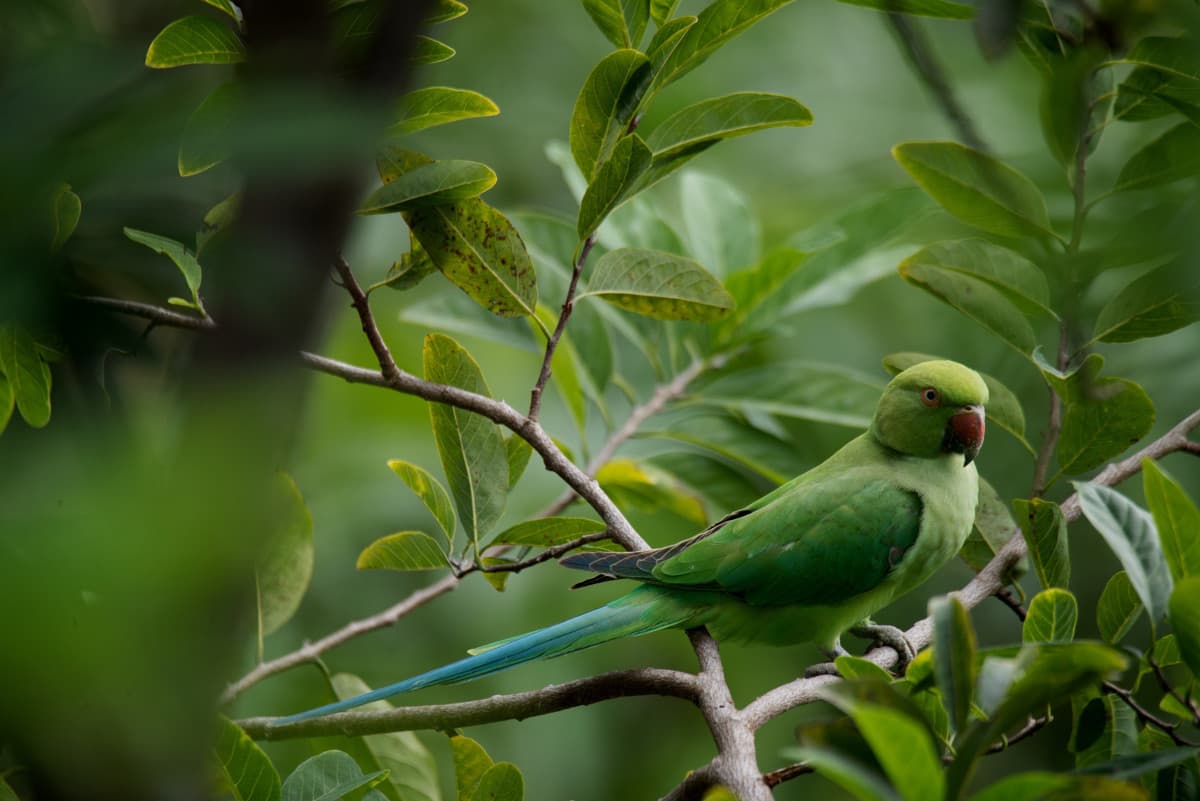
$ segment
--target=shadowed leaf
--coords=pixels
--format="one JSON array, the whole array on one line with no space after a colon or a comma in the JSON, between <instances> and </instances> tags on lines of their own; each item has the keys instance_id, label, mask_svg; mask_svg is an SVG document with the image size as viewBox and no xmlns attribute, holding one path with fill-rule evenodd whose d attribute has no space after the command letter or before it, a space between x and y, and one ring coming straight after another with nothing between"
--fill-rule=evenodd
<instances>
[{"instance_id":1,"label":"shadowed leaf","mask_svg":"<svg viewBox=\"0 0 1200 801\"><path fill-rule=\"evenodd\" d=\"M1096 611L1098 628L1103 639L1110 643L1117 643L1131 628L1144 607L1126 572L1122 570L1110 577L1101 594Z\"/></svg>"},{"instance_id":2,"label":"shadowed leaf","mask_svg":"<svg viewBox=\"0 0 1200 801\"><path fill-rule=\"evenodd\" d=\"M717 280L699 264L689 259L663 252L626 248L607 252L595 265L586 290L576 297L597 296L628 311L658 319L711 321L725 316L733 308L733 300Z\"/></svg>"},{"instance_id":3,"label":"shadowed leaf","mask_svg":"<svg viewBox=\"0 0 1200 801\"><path fill-rule=\"evenodd\" d=\"M279 775L271 761L256 743L234 721L219 715L219 729L213 752L217 766L217 782L219 789L228 794L235 801L279 801L281 797L281 783Z\"/></svg>"},{"instance_id":4,"label":"shadowed leaf","mask_svg":"<svg viewBox=\"0 0 1200 801\"><path fill-rule=\"evenodd\" d=\"M1071 572L1066 523L1058 505L1038 498L1031 501L1019 498L1013 501L1015 514L1029 548L1029 553L1043 588L1060 587L1065 588L1069 585Z\"/></svg>"},{"instance_id":5,"label":"shadowed leaf","mask_svg":"<svg viewBox=\"0 0 1200 801\"><path fill-rule=\"evenodd\" d=\"M329 750L305 760L284 780L281 793L282 801L335 801L356 790L373 787L386 778L388 771L382 770L364 774L354 759L343 751Z\"/></svg>"},{"instance_id":6,"label":"shadowed leaf","mask_svg":"<svg viewBox=\"0 0 1200 801\"><path fill-rule=\"evenodd\" d=\"M590 181L599 164L607 160L619 138L625 134L650 79L650 63L645 55L635 50L624 49L613 52L600 61L588 76L576 101L570 122L569 135L570 151L585 179Z\"/></svg>"},{"instance_id":7,"label":"shadowed leaf","mask_svg":"<svg viewBox=\"0 0 1200 801\"><path fill-rule=\"evenodd\" d=\"M474 161L458 160L443 160L420 166L408 171L374 191L363 203L357 211L361 214L377 214L401 212L441 205L478 196L492 187L496 181L496 175L488 166Z\"/></svg>"},{"instance_id":8,"label":"shadowed leaf","mask_svg":"<svg viewBox=\"0 0 1200 801\"><path fill-rule=\"evenodd\" d=\"M1144 494L1158 533L1164 556L1173 577L1177 580L1190 576L1200 575L1200 511L1187 495L1179 483L1166 473L1156 461L1143 458L1142 465Z\"/></svg>"}]
</instances>

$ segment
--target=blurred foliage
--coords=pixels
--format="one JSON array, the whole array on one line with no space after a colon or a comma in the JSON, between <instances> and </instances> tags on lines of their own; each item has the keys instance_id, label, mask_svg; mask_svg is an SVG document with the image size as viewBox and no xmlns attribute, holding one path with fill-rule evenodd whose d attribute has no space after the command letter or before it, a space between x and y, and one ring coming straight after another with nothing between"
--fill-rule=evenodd
<instances>
[{"instance_id":1,"label":"blurred foliage","mask_svg":"<svg viewBox=\"0 0 1200 801\"><path fill-rule=\"evenodd\" d=\"M953 600L933 601L934 643L899 680L839 659L846 681L758 738L764 771L803 757L820 774L779 785L777 798L1195 798L1200 777L1194 702L1200 645L1200 465L1182 455L1115 490L1086 478L1175 423L1200 399L1197 180L1200 169L1200 15L1192 2L863 2L588 0L578 3L430 1L417 43L386 40L389 2L337 0L294 9L326 36L311 64L267 78L256 72L257 33L232 1L136 3L12 0L0 33L0 337L0 608L0 798L205 796L246 799L644 797L663 793L713 750L694 710L643 698L443 738L410 733L256 745L228 717L215 721L220 688L257 663L390 605L428 580L424 570L476 572L564 543L606 547L582 504L537 520L563 490L513 434L464 411L319 376L302 384L293 365L268 351L254 366L204 353L200 329L246 330L282 322L295 307L289 228L261 221L261 185L314 187L338 174L360 190L344 247L401 369L521 405L579 264L574 309L558 346L541 421L570 459L588 467L653 546L671 543L820 461L867 422L887 374L938 353L986 373L995 433L979 461L988 482L964 564L978 570L1021 524L1034 570L1009 576L1029 604L1023 628L997 603L967 613ZM274 713L332 700L457 657L465 646L535 627L597 604L551 569L467 577L450 597L324 657L363 676L299 670L257 687L226 714ZM683 637L660 636L600 650L481 681L472 697L638 664L692 666ZM742 702L795 676L814 651L725 649L734 698ZM988 148L967 148L918 71L903 60L917 30ZM601 463L594 458L639 404L694 364L702 374ZM374 359L341 295L319 352L366 365ZM378 42L402 53L409 84L385 97L344 83L379 61ZM1041 451L1051 392L1062 412L1056 451ZM1073 477L1087 522L1066 526L1058 505L1070 491ZM931 584L931 593L960 586L971 571L957 563ZM916 596L885 612L897 624L926 614ZM283 349L307 348L317 332L305 329ZM147 306L181 316L150 326ZM462 700L462 690L432 690L427 698Z\"/></svg>"}]
</instances>

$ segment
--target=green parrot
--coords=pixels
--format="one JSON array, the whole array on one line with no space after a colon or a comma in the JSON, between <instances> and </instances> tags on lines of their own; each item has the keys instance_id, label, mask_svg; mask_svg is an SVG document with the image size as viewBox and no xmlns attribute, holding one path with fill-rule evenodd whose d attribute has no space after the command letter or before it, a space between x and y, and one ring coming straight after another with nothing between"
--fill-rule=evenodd
<instances>
[{"instance_id":1,"label":"green parrot","mask_svg":"<svg viewBox=\"0 0 1200 801\"><path fill-rule=\"evenodd\" d=\"M915 588L958 552L973 526L979 488L974 460L984 440L987 387L976 372L956 362L937 360L920 363L896 375L883 391L870 427L820 464L692 537L668 547L638 552L584 552L562 558L562 565L598 574L576 586L621 579L635 580L640 586L604 606L552 626L475 649L470 657L365 694L277 720L281 725L339 711L421 688L470 680L537 659L563 655L616 639L667 629L705 626L717 640L785 645L812 641L831 654L844 653L839 638L897 597ZM912 651L893 628L890 644Z\"/></svg>"}]
</instances>

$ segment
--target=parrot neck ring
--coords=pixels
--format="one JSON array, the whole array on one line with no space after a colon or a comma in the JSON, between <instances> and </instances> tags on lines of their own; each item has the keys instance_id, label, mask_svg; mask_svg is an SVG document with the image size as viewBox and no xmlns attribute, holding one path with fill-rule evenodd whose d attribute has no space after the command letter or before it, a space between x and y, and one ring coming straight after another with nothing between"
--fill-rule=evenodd
<instances>
[{"instance_id":1,"label":"parrot neck ring","mask_svg":"<svg viewBox=\"0 0 1200 801\"><path fill-rule=\"evenodd\" d=\"M950 417L947 423L941 446L942 451L948 453L960 453L964 455L964 467L974 461L982 446L985 433L985 415L982 407L977 405L966 405Z\"/></svg>"}]
</instances>

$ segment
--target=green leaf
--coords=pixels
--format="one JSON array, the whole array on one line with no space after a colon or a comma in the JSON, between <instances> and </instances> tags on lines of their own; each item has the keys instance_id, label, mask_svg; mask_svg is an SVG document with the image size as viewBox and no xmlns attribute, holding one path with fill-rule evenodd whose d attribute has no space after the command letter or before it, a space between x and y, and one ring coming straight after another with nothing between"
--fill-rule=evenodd
<instances>
[{"instance_id":1,"label":"green leaf","mask_svg":"<svg viewBox=\"0 0 1200 801\"><path fill-rule=\"evenodd\" d=\"M1142 459L1143 484L1147 505L1152 515L1159 537L1164 556L1174 579L1180 580L1186 577L1200 575L1200 511L1187 495L1181 486L1152 459Z\"/></svg>"},{"instance_id":2,"label":"green leaf","mask_svg":"<svg viewBox=\"0 0 1200 801\"><path fill-rule=\"evenodd\" d=\"M596 472L596 480L620 507L628 505L651 511L665 510L702 527L708 519L700 499L686 492L671 475L651 465L629 459L616 459L606 463Z\"/></svg>"},{"instance_id":3,"label":"green leaf","mask_svg":"<svg viewBox=\"0 0 1200 801\"><path fill-rule=\"evenodd\" d=\"M461 734L455 733L449 737L456 778L456 798L460 801L470 801L474 790L485 773L493 767L494 762L478 742Z\"/></svg>"},{"instance_id":4,"label":"green leaf","mask_svg":"<svg viewBox=\"0 0 1200 801\"><path fill-rule=\"evenodd\" d=\"M329 750L305 760L283 781L281 797L283 801L335 801L356 790L373 787L385 779L388 774L384 769L364 775L356 762L347 753L337 750Z\"/></svg>"},{"instance_id":5,"label":"green leaf","mask_svg":"<svg viewBox=\"0 0 1200 801\"><path fill-rule=\"evenodd\" d=\"M401 212L441 205L478 196L492 187L496 182L496 175L488 166L478 162L462 160L444 160L417 167L392 180L373 192L358 209L359 214L376 214Z\"/></svg>"},{"instance_id":6,"label":"green leaf","mask_svg":"<svg viewBox=\"0 0 1200 801\"><path fill-rule=\"evenodd\" d=\"M731 339L739 333L743 327L752 328L764 322L764 318L775 318L771 313L757 314L760 306L775 297L780 289L805 261L808 255L791 247L781 247L770 252L756 265L729 274L725 280L725 287L735 301L734 311L722 322L722 330L728 331Z\"/></svg>"},{"instance_id":7,"label":"green leaf","mask_svg":"<svg viewBox=\"0 0 1200 801\"><path fill-rule=\"evenodd\" d=\"M196 233L196 252L197 258L208 244L230 226L235 220L240 207L241 193L233 193L220 201L205 213L200 230Z\"/></svg>"},{"instance_id":8,"label":"green leaf","mask_svg":"<svg viewBox=\"0 0 1200 801\"><path fill-rule=\"evenodd\" d=\"M968 718L976 676L976 638L966 609L958 599L951 596L942 596L930 600L929 610L933 628L933 648L934 670L952 730L956 732L962 731Z\"/></svg>"},{"instance_id":9,"label":"green leaf","mask_svg":"<svg viewBox=\"0 0 1200 801\"><path fill-rule=\"evenodd\" d=\"M6 378L7 391L12 397L6 404L0 396L0 413L7 423L14 402L26 423L33 428L42 428L48 423L51 413L51 374L49 368L39 354L35 340L25 328L14 323L0 324L0 370Z\"/></svg>"},{"instance_id":10,"label":"green leaf","mask_svg":"<svg viewBox=\"0 0 1200 801\"><path fill-rule=\"evenodd\" d=\"M1121 780L1135 778L1149 772L1156 771L1195 758L1200 750L1194 747L1177 747L1126 755L1109 761L1092 765L1078 771L1082 774L1101 774L1113 779Z\"/></svg>"},{"instance_id":11,"label":"green leaf","mask_svg":"<svg viewBox=\"0 0 1200 801\"><path fill-rule=\"evenodd\" d=\"M717 280L700 265L692 260L663 252L626 248L608 252L594 265L587 289L576 297L597 296L628 311L662 320L685 320L712 321L725 316L733 307L733 300Z\"/></svg>"},{"instance_id":12,"label":"green leaf","mask_svg":"<svg viewBox=\"0 0 1200 801\"><path fill-rule=\"evenodd\" d=\"M222 11L232 19L240 24L242 19L242 13L239 7L229 0L202 0L207 4Z\"/></svg>"},{"instance_id":13,"label":"green leaf","mask_svg":"<svg viewBox=\"0 0 1200 801\"><path fill-rule=\"evenodd\" d=\"M1044 199L1035 185L1024 175L992 157L955 142L910 142L895 146L892 151L895 158L923 189L950 213L968 223L991 233L1012 237L1054 235L1049 220Z\"/></svg>"},{"instance_id":14,"label":"green leaf","mask_svg":"<svg viewBox=\"0 0 1200 801\"><path fill-rule=\"evenodd\" d=\"M1041 801L1052 796L1054 792L1064 788L1073 781L1072 776L1045 772L1024 772L1008 776L985 788L971 797L969 801Z\"/></svg>"},{"instance_id":15,"label":"green leaf","mask_svg":"<svg viewBox=\"0 0 1200 801\"><path fill-rule=\"evenodd\" d=\"M948 0L838 0L844 3L888 12L939 18L963 20L972 19L976 12L972 6Z\"/></svg>"},{"instance_id":16,"label":"green leaf","mask_svg":"<svg viewBox=\"0 0 1200 801\"><path fill-rule=\"evenodd\" d=\"M586 240L613 210L636 192L639 179L651 163L651 154L644 141L636 134L630 134L618 141L609 158L600 164L581 201L577 229L580 240Z\"/></svg>"},{"instance_id":17,"label":"green leaf","mask_svg":"<svg viewBox=\"0 0 1200 801\"><path fill-rule=\"evenodd\" d=\"M456 52L453 48L440 41L424 35L417 35L415 39L415 44L410 59L415 64L433 64L443 62L453 57Z\"/></svg>"},{"instance_id":18,"label":"green leaf","mask_svg":"<svg viewBox=\"0 0 1200 801\"><path fill-rule=\"evenodd\" d=\"M654 128L646 140L654 158L651 183L657 182L687 161L720 141L771 128L785 126L800 127L812 124L812 113L797 101L784 95L750 92L741 92L708 99L679 110Z\"/></svg>"},{"instance_id":19,"label":"green leaf","mask_svg":"<svg viewBox=\"0 0 1200 801\"><path fill-rule=\"evenodd\" d=\"M70 237L76 228L81 215L81 202L79 196L72 191L70 186L64 183L57 186L51 199L53 230L51 242L51 251L58 251Z\"/></svg>"},{"instance_id":20,"label":"green leaf","mask_svg":"<svg viewBox=\"0 0 1200 801\"><path fill-rule=\"evenodd\" d=\"M650 63L645 55L635 50L625 49L613 52L600 61L586 79L574 106L569 129L570 151L585 179L591 180L600 164L607 160L619 138L625 134L650 80Z\"/></svg>"},{"instance_id":21,"label":"green leaf","mask_svg":"<svg viewBox=\"0 0 1200 801\"><path fill-rule=\"evenodd\" d=\"M944 789L942 764L928 729L904 712L885 706L857 701L848 701L845 694L823 686L819 691L824 699L839 706L851 716L893 786L904 801L926 801L943 797Z\"/></svg>"},{"instance_id":22,"label":"green leaf","mask_svg":"<svg viewBox=\"0 0 1200 801\"><path fill-rule=\"evenodd\" d=\"M1170 129L1132 155L1120 171L1112 192L1143 190L1156 187L1200 174L1200 128L1186 121Z\"/></svg>"},{"instance_id":23,"label":"green leaf","mask_svg":"<svg viewBox=\"0 0 1200 801\"><path fill-rule=\"evenodd\" d=\"M448 544L452 541L457 525L455 511L448 493L441 483L425 469L406 461L395 459L387 461L388 467L412 490L432 514L446 538Z\"/></svg>"},{"instance_id":24,"label":"green leaf","mask_svg":"<svg viewBox=\"0 0 1200 801\"><path fill-rule=\"evenodd\" d=\"M1044 361L1039 352L1034 352L1034 359L1052 388L1065 402L1065 411L1057 451L1057 457L1063 473L1075 474L1090 470L1122 452L1149 432L1155 417L1154 405L1143 389L1134 382L1114 377L1099 377L1105 359L1097 353L1091 353L1076 370L1066 374L1060 373Z\"/></svg>"},{"instance_id":25,"label":"green leaf","mask_svg":"<svg viewBox=\"0 0 1200 801\"><path fill-rule=\"evenodd\" d=\"M169 68L194 64L231 64L245 60L245 48L239 37L224 24L208 16L188 16L168 24L152 41L146 53L145 65L154 68Z\"/></svg>"},{"instance_id":26,"label":"green leaf","mask_svg":"<svg viewBox=\"0 0 1200 801\"><path fill-rule=\"evenodd\" d=\"M419 531L403 531L377 539L360 553L356 565L358 569L385 569L401 571L417 571L446 568L450 565L440 545L429 535Z\"/></svg>"},{"instance_id":27,"label":"green leaf","mask_svg":"<svg viewBox=\"0 0 1200 801\"><path fill-rule=\"evenodd\" d=\"M1020 309L1002 292L989 283L968 274L913 260L919 253L899 264L899 273L907 281L933 295L991 331L1021 353L1029 355L1037 344L1037 338L1033 328Z\"/></svg>"},{"instance_id":28,"label":"green leaf","mask_svg":"<svg viewBox=\"0 0 1200 801\"><path fill-rule=\"evenodd\" d=\"M700 65L714 52L731 39L771 13L788 4L792 0L715 0L698 14L698 22L688 29L655 76L654 84L657 89L673 82Z\"/></svg>"},{"instance_id":29,"label":"green leaf","mask_svg":"<svg viewBox=\"0 0 1200 801\"><path fill-rule=\"evenodd\" d=\"M1103 639L1107 642L1115 644L1129 631L1144 608L1126 572L1122 570L1110 577L1102 592L1097 605L1097 625Z\"/></svg>"},{"instance_id":30,"label":"green leaf","mask_svg":"<svg viewBox=\"0 0 1200 801\"><path fill-rule=\"evenodd\" d=\"M835 658L835 664L840 675L846 680L865 679L874 680L886 683L891 683L892 675L881 667L867 659L850 655L842 655Z\"/></svg>"},{"instance_id":31,"label":"green leaf","mask_svg":"<svg viewBox=\"0 0 1200 801\"><path fill-rule=\"evenodd\" d=\"M1151 516L1144 510L1109 487L1089 482L1074 482L1082 512L1110 546L1120 562L1155 625L1165 617L1173 582Z\"/></svg>"},{"instance_id":32,"label":"green leaf","mask_svg":"<svg viewBox=\"0 0 1200 801\"><path fill-rule=\"evenodd\" d=\"M855 797L864 801L899 801L900 797L877 772L869 768L861 762L833 748L802 746L788 752L791 756L808 764L816 771Z\"/></svg>"},{"instance_id":33,"label":"green leaf","mask_svg":"<svg viewBox=\"0 0 1200 801\"><path fill-rule=\"evenodd\" d=\"M1191 286L1180 285L1174 265L1167 265L1141 276L1125 287L1102 308L1097 317L1092 341L1115 342L1127 342L1149 337L1161 336L1200 320L1200 300L1197 296L1197 286L1194 282Z\"/></svg>"},{"instance_id":34,"label":"green leaf","mask_svg":"<svg viewBox=\"0 0 1200 801\"><path fill-rule=\"evenodd\" d=\"M218 85L190 115L182 134L177 160L177 166L180 176L187 177L204 172L227 158L231 149L231 129L238 106L241 87L235 81Z\"/></svg>"},{"instance_id":35,"label":"green leaf","mask_svg":"<svg viewBox=\"0 0 1200 801\"><path fill-rule=\"evenodd\" d=\"M15 396L13 387L6 377L3 373L3 363L0 361L0 435L5 430L15 408ZM5 335L0 331L0 344L2 344Z\"/></svg>"},{"instance_id":36,"label":"green leaf","mask_svg":"<svg viewBox=\"0 0 1200 801\"><path fill-rule=\"evenodd\" d=\"M797 456L793 443L789 440L763 430L744 419L744 415L719 411L700 413L689 407L684 418L679 420L664 420L664 429L640 431L638 436L642 438L665 438L715 457L725 463L761 478L771 487L778 486L803 470L803 463Z\"/></svg>"},{"instance_id":37,"label":"green leaf","mask_svg":"<svg viewBox=\"0 0 1200 801\"><path fill-rule=\"evenodd\" d=\"M524 786L523 777L516 765L508 762L501 762L495 764L482 775L470 797L470 801L522 801L524 797Z\"/></svg>"},{"instance_id":38,"label":"green leaf","mask_svg":"<svg viewBox=\"0 0 1200 801\"><path fill-rule=\"evenodd\" d=\"M528 254L519 235L507 217L477 198L448 205L417 209L407 214L406 219L412 233L442 273L473 299L494 314L507 317L533 315L537 300L536 276Z\"/></svg>"},{"instance_id":39,"label":"green leaf","mask_svg":"<svg viewBox=\"0 0 1200 801\"><path fill-rule=\"evenodd\" d=\"M777 364L727 372L699 390L697 400L726 407L753 410L861 429L869 426L884 385L872 377L835 365L806 362L785 362Z\"/></svg>"},{"instance_id":40,"label":"green leaf","mask_svg":"<svg viewBox=\"0 0 1200 801\"><path fill-rule=\"evenodd\" d=\"M679 182L680 211L686 235L685 240L688 253L718 276L724 276L733 270L757 261L760 249L761 227L747 200L734 186L718 178L687 170Z\"/></svg>"},{"instance_id":41,"label":"green leaf","mask_svg":"<svg viewBox=\"0 0 1200 801\"><path fill-rule=\"evenodd\" d=\"M1066 590L1052 587L1036 594L1030 603L1026 619L1023 624L1022 638L1025 643L1055 642L1068 642L1074 639L1078 613L1078 604L1073 594Z\"/></svg>"},{"instance_id":42,"label":"green leaf","mask_svg":"<svg viewBox=\"0 0 1200 801\"><path fill-rule=\"evenodd\" d=\"M699 21L696 16L684 15L663 23L648 44L644 51L650 60L651 68L651 80L657 74L683 39L684 35Z\"/></svg>"},{"instance_id":43,"label":"green leaf","mask_svg":"<svg viewBox=\"0 0 1200 801\"><path fill-rule=\"evenodd\" d=\"M368 292L380 286L385 286L393 290L402 291L410 289L418 285L430 275L438 271L436 266L417 240L413 237L410 241L410 251L401 255L400 259L392 264L383 280L369 288Z\"/></svg>"},{"instance_id":44,"label":"green leaf","mask_svg":"<svg viewBox=\"0 0 1200 801\"><path fill-rule=\"evenodd\" d=\"M457 505L458 515L470 542L478 546L479 538L488 533L502 515L506 501L508 484L508 457L503 437L498 426L485 418L458 408L436 403L429 405L435 440L451 492ZM466 351L451 338L436 333L425 337L424 366L426 380L449 385L490 397L490 393L477 364Z\"/></svg>"},{"instance_id":45,"label":"green leaf","mask_svg":"<svg viewBox=\"0 0 1200 801\"><path fill-rule=\"evenodd\" d=\"M1181 580L1170 595L1169 604L1170 621L1176 637L1181 655L1184 661L1193 672L1200 675L1200 576L1190 576Z\"/></svg>"},{"instance_id":46,"label":"green leaf","mask_svg":"<svg viewBox=\"0 0 1200 801\"><path fill-rule=\"evenodd\" d=\"M123 230L126 237L149 248L159 254L167 256L179 269L191 294L191 300L197 309L203 311L199 293L202 277L202 269L195 256L176 240L142 231L126 227Z\"/></svg>"},{"instance_id":47,"label":"green leaf","mask_svg":"<svg viewBox=\"0 0 1200 801\"><path fill-rule=\"evenodd\" d=\"M1038 498L1031 501L1018 498L1013 501L1015 513L1028 546L1029 554L1043 588L1060 587L1065 588L1069 586L1071 571L1068 544L1066 522L1058 505Z\"/></svg>"},{"instance_id":48,"label":"green leaf","mask_svg":"<svg viewBox=\"0 0 1200 801\"><path fill-rule=\"evenodd\" d=\"M224 716L219 716L219 729L213 752L217 767L217 778L218 792L227 794L235 801L279 801L281 797L281 783L279 775L271 761L256 743L235 723Z\"/></svg>"},{"instance_id":49,"label":"green leaf","mask_svg":"<svg viewBox=\"0 0 1200 801\"><path fill-rule=\"evenodd\" d=\"M1032 454L1033 450L1025 438L1025 418L1020 400L1007 386L989 374L980 373L989 391L989 400L986 406L986 415L988 420L1011 434ZM916 352L900 352L886 355L882 361L884 367L890 374L895 375L913 365L944 357Z\"/></svg>"},{"instance_id":50,"label":"green leaf","mask_svg":"<svg viewBox=\"0 0 1200 801\"><path fill-rule=\"evenodd\" d=\"M425 21L431 24L437 24L452 20L462 16L468 13L468 7L463 3L458 0L436 0L433 4L433 10L426 16Z\"/></svg>"},{"instance_id":51,"label":"green leaf","mask_svg":"<svg viewBox=\"0 0 1200 801\"><path fill-rule=\"evenodd\" d=\"M650 10L650 0L583 0L584 8L607 39L619 48L636 48L639 44L649 20Z\"/></svg>"},{"instance_id":52,"label":"green leaf","mask_svg":"<svg viewBox=\"0 0 1200 801\"><path fill-rule=\"evenodd\" d=\"M1050 294L1048 284L1041 268L1016 252L981 239L965 239L939 242L925 247L906 260L906 264L924 264L963 274L987 283L1000 292L1025 314L1044 314L1057 320L1057 316L1050 308Z\"/></svg>"},{"instance_id":53,"label":"green leaf","mask_svg":"<svg viewBox=\"0 0 1200 801\"><path fill-rule=\"evenodd\" d=\"M1054 157L1069 170L1073 170L1076 154L1082 140L1086 154L1090 154L1097 144L1112 105L1113 90L1111 70L1098 65L1095 51L1081 50L1065 58L1051 57L1050 68L1044 75L1039 108L1043 134Z\"/></svg>"},{"instance_id":54,"label":"green leaf","mask_svg":"<svg viewBox=\"0 0 1200 801\"><path fill-rule=\"evenodd\" d=\"M522 437L513 434L506 437L505 441L509 478L509 490L513 488L524 472L532 454L532 446Z\"/></svg>"},{"instance_id":55,"label":"green leaf","mask_svg":"<svg viewBox=\"0 0 1200 801\"><path fill-rule=\"evenodd\" d=\"M548 547L566 543L586 534L598 533L605 530L606 524L592 519L571 517L549 517L526 521L515 525L501 532L491 541L490 545L503 544L543 547Z\"/></svg>"},{"instance_id":56,"label":"green leaf","mask_svg":"<svg viewBox=\"0 0 1200 801\"><path fill-rule=\"evenodd\" d=\"M1121 63L1132 64L1150 68L1159 73L1200 82L1200 58L1195 40L1183 37L1148 36L1138 41L1125 57L1120 59Z\"/></svg>"},{"instance_id":57,"label":"green leaf","mask_svg":"<svg viewBox=\"0 0 1200 801\"><path fill-rule=\"evenodd\" d=\"M1138 725L1137 716L1129 706L1112 694L1107 694L1090 700L1082 709L1077 723L1076 746L1076 768L1081 769L1135 753L1137 749Z\"/></svg>"},{"instance_id":58,"label":"green leaf","mask_svg":"<svg viewBox=\"0 0 1200 801\"><path fill-rule=\"evenodd\" d=\"M441 801L436 761L428 749L412 731L367 735L361 738L379 767L387 771L387 781L396 791L395 796L406 801ZM339 701L367 693L372 689L358 676L346 673L338 673L330 680ZM381 700L361 706L362 711L382 711L393 708L389 702Z\"/></svg>"},{"instance_id":59,"label":"green leaf","mask_svg":"<svg viewBox=\"0 0 1200 801\"><path fill-rule=\"evenodd\" d=\"M659 26L664 26L671 18L674 13L680 0L651 0L650 5L650 15L655 24Z\"/></svg>"},{"instance_id":60,"label":"green leaf","mask_svg":"<svg viewBox=\"0 0 1200 801\"><path fill-rule=\"evenodd\" d=\"M468 90L438 86L417 89L402 96L396 108L395 120L387 131L394 135L404 135L456 121L497 115L501 112L494 102L482 94Z\"/></svg>"},{"instance_id":61,"label":"green leaf","mask_svg":"<svg viewBox=\"0 0 1200 801\"><path fill-rule=\"evenodd\" d=\"M314 556L311 515L298 488L291 476L281 473L276 476L273 497L268 499L272 510L270 518L275 528L269 533L255 568L257 588L258 616L262 637L275 632L294 616L308 587L312 576Z\"/></svg>"},{"instance_id":62,"label":"green leaf","mask_svg":"<svg viewBox=\"0 0 1200 801\"><path fill-rule=\"evenodd\" d=\"M958 554L975 572L983 569L1008 542L1018 529L1006 502L1002 499L991 484L981 477L979 481L979 497L972 531ZM1014 579L1028 570L1028 564L1019 562L1013 569L1010 578Z\"/></svg>"}]
</instances>

